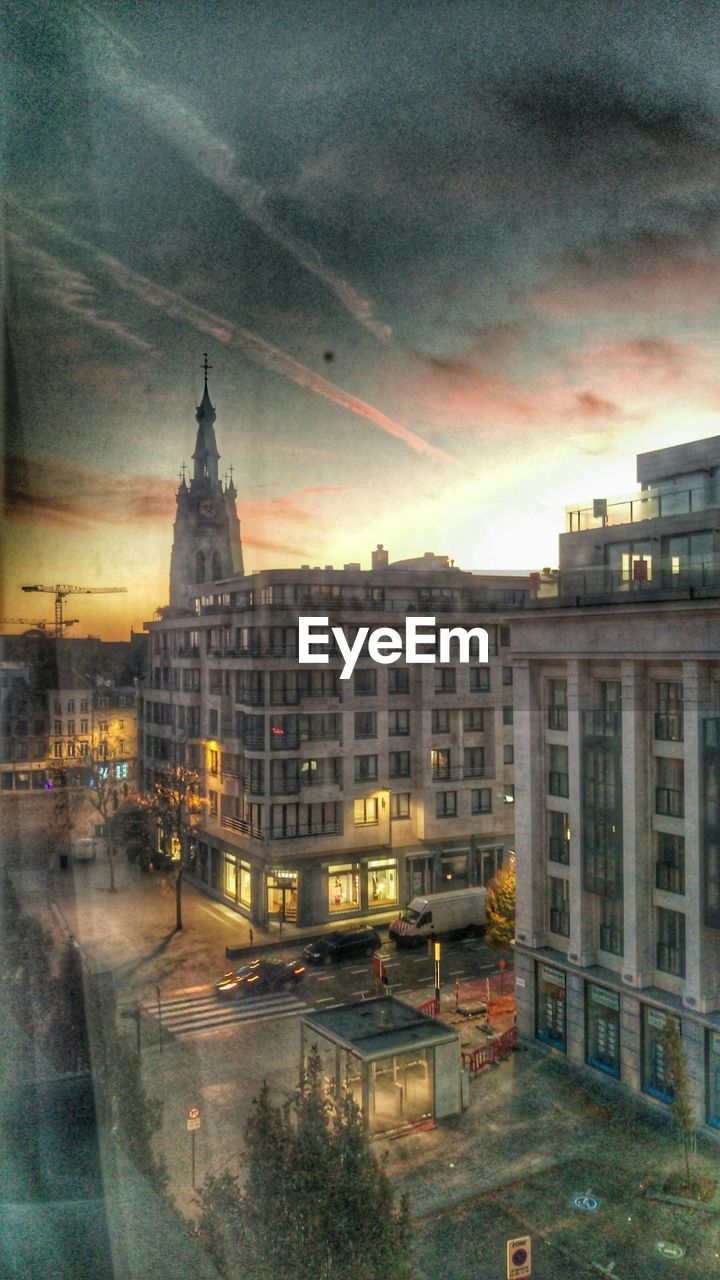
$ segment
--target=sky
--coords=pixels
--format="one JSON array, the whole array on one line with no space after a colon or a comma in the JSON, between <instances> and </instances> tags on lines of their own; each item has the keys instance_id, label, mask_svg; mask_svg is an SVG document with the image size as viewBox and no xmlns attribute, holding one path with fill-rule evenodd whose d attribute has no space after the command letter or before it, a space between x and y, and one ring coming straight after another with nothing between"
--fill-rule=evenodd
<instances>
[{"instance_id":1,"label":"sky","mask_svg":"<svg viewBox=\"0 0 720 1280\"><path fill-rule=\"evenodd\" d=\"M397 560L435 550L467 569L533 569L555 564L565 505L633 490L636 453L720 433L720 6L701 3L542 3L387 0L142 0L138 3L22 0L6 9L2 77L8 102L3 160L5 288L5 540L1 617L51 618L53 596L22 594L22 584L127 587L126 594L76 596L71 601L76 633L123 639L166 602L178 470L193 450L205 350L222 469L233 466L247 570L368 560L378 542Z\"/></svg>"}]
</instances>

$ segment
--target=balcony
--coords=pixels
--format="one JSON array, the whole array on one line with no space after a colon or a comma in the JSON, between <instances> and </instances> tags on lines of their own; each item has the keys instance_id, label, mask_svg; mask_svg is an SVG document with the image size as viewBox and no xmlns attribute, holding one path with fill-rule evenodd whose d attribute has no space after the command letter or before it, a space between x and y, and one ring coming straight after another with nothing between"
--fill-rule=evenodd
<instances>
[{"instance_id":1,"label":"balcony","mask_svg":"<svg viewBox=\"0 0 720 1280\"><path fill-rule=\"evenodd\" d=\"M692 513L716 507L715 501L707 497L703 490L696 488L668 491L661 493L654 489L646 489L628 496L588 503L582 506L576 504L566 507L566 532L578 532L641 522L646 520Z\"/></svg>"},{"instance_id":2,"label":"balcony","mask_svg":"<svg viewBox=\"0 0 720 1280\"><path fill-rule=\"evenodd\" d=\"M342 834L342 822L314 824L307 824L301 823L295 826L275 827L270 828L270 839L275 840L297 839L310 837Z\"/></svg>"},{"instance_id":3,"label":"balcony","mask_svg":"<svg viewBox=\"0 0 720 1280\"><path fill-rule=\"evenodd\" d=\"M254 825L245 820L223 813L220 824L222 828L238 833L250 836L251 838L261 840L263 836L262 828Z\"/></svg>"},{"instance_id":4,"label":"balcony","mask_svg":"<svg viewBox=\"0 0 720 1280\"><path fill-rule=\"evenodd\" d=\"M495 775L494 770L491 766L486 765L482 766L449 766L432 769L432 782L459 782L477 779L492 779ZM399 774L392 777L409 777L411 774Z\"/></svg>"}]
</instances>

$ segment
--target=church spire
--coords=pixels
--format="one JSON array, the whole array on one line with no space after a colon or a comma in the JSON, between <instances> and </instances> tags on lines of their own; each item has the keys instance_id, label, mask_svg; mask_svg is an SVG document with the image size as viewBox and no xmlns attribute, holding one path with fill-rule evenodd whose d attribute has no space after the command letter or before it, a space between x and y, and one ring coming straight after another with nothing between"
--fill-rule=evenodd
<instances>
[{"instance_id":1,"label":"church spire","mask_svg":"<svg viewBox=\"0 0 720 1280\"><path fill-rule=\"evenodd\" d=\"M194 465L193 484L204 484L215 487L218 483L218 462L220 456L217 447L214 429L216 413L209 396L207 377L209 370L213 367L208 364L207 353L204 353L204 390L202 400L196 411L196 419L198 426L195 449L193 456Z\"/></svg>"}]
</instances>

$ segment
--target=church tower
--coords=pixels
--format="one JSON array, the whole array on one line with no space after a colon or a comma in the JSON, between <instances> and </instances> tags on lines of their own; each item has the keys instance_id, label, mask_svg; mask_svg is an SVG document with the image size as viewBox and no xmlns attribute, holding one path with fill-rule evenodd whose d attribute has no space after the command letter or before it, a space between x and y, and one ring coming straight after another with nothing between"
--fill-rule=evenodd
<instances>
[{"instance_id":1,"label":"church tower","mask_svg":"<svg viewBox=\"0 0 720 1280\"><path fill-rule=\"evenodd\" d=\"M170 570L170 607L185 608L189 601L190 589L197 584L214 582L243 572L243 563L239 522L236 509L237 492L233 483L231 470L229 482L223 485L218 472L219 457L214 428L216 413L209 396L207 376L210 368L206 354L204 360L204 390L202 400L196 411L197 433L193 461L193 472L189 486L186 481L184 464L176 497L177 507Z\"/></svg>"}]
</instances>

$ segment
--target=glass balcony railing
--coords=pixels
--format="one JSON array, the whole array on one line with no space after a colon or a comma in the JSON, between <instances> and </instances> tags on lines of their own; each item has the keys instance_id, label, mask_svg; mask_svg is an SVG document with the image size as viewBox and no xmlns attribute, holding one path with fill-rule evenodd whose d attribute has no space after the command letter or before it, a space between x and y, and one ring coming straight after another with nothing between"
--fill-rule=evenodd
<instances>
[{"instance_id":1,"label":"glass balcony railing","mask_svg":"<svg viewBox=\"0 0 720 1280\"><path fill-rule=\"evenodd\" d=\"M566 532L576 532L612 526L636 523L650 519L687 514L712 508L717 504L702 488L662 490L647 489L624 497L596 500L583 504L572 504L566 508Z\"/></svg>"}]
</instances>

